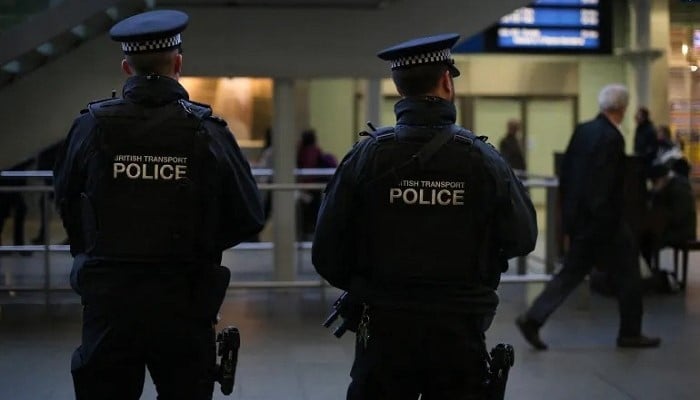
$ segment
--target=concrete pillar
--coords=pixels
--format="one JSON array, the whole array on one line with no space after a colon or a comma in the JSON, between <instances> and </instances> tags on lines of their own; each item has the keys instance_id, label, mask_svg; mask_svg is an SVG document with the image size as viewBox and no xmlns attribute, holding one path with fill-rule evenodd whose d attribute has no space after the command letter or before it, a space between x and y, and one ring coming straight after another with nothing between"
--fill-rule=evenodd
<instances>
[{"instance_id":1,"label":"concrete pillar","mask_svg":"<svg viewBox=\"0 0 700 400\"><path fill-rule=\"evenodd\" d=\"M376 126L381 126L381 103L382 99L381 88L381 80L377 78L372 78L367 80L367 91L366 112L367 120Z\"/></svg>"},{"instance_id":2,"label":"concrete pillar","mask_svg":"<svg viewBox=\"0 0 700 400\"><path fill-rule=\"evenodd\" d=\"M633 13L635 32L634 42L632 47L635 54L631 60L635 75L634 80L637 94L636 103L638 107L641 106L648 107L650 103L650 87L651 83L650 78L651 63L655 55L651 51L650 42L651 4L651 0L633 0L629 3L633 9Z\"/></svg>"},{"instance_id":3,"label":"concrete pillar","mask_svg":"<svg viewBox=\"0 0 700 400\"><path fill-rule=\"evenodd\" d=\"M273 123L273 161L274 175L273 182L289 184L295 182L294 171L296 164L296 157L294 149L296 148L295 105L294 80L290 78L276 78L273 84L274 112ZM275 190L272 194L273 203L272 218L274 229L274 274L276 280L287 281L296 280L296 212L294 191Z\"/></svg>"}]
</instances>

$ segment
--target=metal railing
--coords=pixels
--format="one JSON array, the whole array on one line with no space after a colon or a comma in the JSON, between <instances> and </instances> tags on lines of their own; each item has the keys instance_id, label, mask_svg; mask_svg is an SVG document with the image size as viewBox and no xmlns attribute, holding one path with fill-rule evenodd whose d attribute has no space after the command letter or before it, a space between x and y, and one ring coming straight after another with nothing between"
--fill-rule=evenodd
<instances>
[{"instance_id":1,"label":"metal railing","mask_svg":"<svg viewBox=\"0 0 700 400\"><path fill-rule=\"evenodd\" d=\"M522 181L525 186L531 188L544 188L546 192L546 234L544 259L532 255L519 258L517 262L517 275L504 275L501 280L502 283L544 282L549 280L557 262L558 246L556 235L556 195L559 181L554 177L529 175ZM0 246L0 252L43 252L43 268L44 278L42 287L17 287L7 286L0 288L0 291L24 292L29 291L44 291L48 305L51 292L72 290L67 287L54 287L51 282L51 253L70 251L68 245L51 244L49 224L52 206L48 196L53 190L53 186L44 184L29 184L0 186L0 192L28 192L41 193L43 209L40 220L44 245L8 245ZM327 283L320 277L316 280L270 281L237 281L230 284L229 288L279 288L324 287ZM262 182L257 184L260 190L271 191L322 190L326 187L326 183L266 183ZM39 178L45 180L53 176L51 171L0 171L0 178ZM243 242L231 249L243 251L256 250L273 250L274 242ZM295 169L295 176L331 176L336 169L330 168L322 169ZM545 264L545 273L528 273L526 263L528 257ZM253 168L253 174L256 178L273 176L274 170ZM311 250L311 242L297 242L297 250ZM520 178L527 176L521 173Z\"/></svg>"}]
</instances>

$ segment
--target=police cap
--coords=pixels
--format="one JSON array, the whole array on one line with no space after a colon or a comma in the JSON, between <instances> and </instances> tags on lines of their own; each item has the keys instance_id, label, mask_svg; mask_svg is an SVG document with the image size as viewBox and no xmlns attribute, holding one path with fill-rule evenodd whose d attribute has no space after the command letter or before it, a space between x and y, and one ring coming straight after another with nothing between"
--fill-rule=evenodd
<instances>
[{"instance_id":1,"label":"police cap","mask_svg":"<svg viewBox=\"0 0 700 400\"><path fill-rule=\"evenodd\" d=\"M165 51L180 47L181 43L180 33L186 28L189 18L185 12L170 10L157 10L138 14L120 21L111 28L110 35L113 40L121 42L122 48L125 54L151 53Z\"/></svg>"},{"instance_id":2,"label":"police cap","mask_svg":"<svg viewBox=\"0 0 700 400\"><path fill-rule=\"evenodd\" d=\"M413 39L390 47L381 51L376 55L381 59L389 61L392 70L409 68L415 66L429 64L446 64L450 69L452 76L456 77L460 75L460 71L454 66L454 60L451 56L451 49L460 37L458 34L450 33Z\"/></svg>"}]
</instances>

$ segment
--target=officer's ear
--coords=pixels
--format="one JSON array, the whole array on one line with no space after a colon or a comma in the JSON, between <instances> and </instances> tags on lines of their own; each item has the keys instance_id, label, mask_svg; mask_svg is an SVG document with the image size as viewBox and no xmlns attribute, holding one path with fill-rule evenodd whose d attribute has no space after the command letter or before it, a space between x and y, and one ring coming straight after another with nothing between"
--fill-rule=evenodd
<instances>
[{"instance_id":1,"label":"officer's ear","mask_svg":"<svg viewBox=\"0 0 700 400\"><path fill-rule=\"evenodd\" d=\"M454 94L454 88L453 81L450 70L446 69L443 73L440 79L440 87L444 93L448 94L448 98L452 98Z\"/></svg>"},{"instance_id":2,"label":"officer's ear","mask_svg":"<svg viewBox=\"0 0 700 400\"><path fill-rule=\"evenodd\" d=\"M175 76L179 76L181 72L182 68L182 54L178 53L175 57L173 67L173 71Z\"/></svg>"},{"instance_id":3,"label":"officer's ear","mask_svg":"<svg viewBox=\"0 0 700 400\"><path fill-rule=\"evenodd\" d=\"M123 59L121 65L121 67L124 73L128 76L132 76L134 73L133 74L133 69L126 59Z\"/></svg>"}]
</instances>

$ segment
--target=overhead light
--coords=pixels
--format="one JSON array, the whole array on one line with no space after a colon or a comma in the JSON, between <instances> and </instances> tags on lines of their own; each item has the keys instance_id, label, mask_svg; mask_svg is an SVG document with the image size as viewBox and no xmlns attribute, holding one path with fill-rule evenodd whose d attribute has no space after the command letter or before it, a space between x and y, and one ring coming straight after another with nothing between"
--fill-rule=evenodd
<instances>
[{"instance_id":1,"label":"overhead light","mask_svg":"<svg viewBox=\"0 0 700 400\"><path fill-rule=\"evenodd\" d=\"M17 74L20 73L21 69L21 63L18 61L14 60L9 62L2 66L1 70L5 72L13 74Z\"/></svg>"},{"instance_id":2,"label":"overhead light","mask_svg":"<svg viewBox=\"0 0 700 400\"><path fill-rule=\"evenodd\" d=\"M55 53L55 49L52 43L48 42L46 42L36 48L36 51L41 54L45 56L49 56L54 54Z\"/></svg>"},{"instance_id":3,"label":"overhead light","mask_svg":"<svg viewBox=\"0 0 700 400\"><path fill-rule=\"evenodd\" d=\"M83 39L87 38L87 28L85 25L81 24L74 27L69 31L79 38Z\"/></svg>"},{"instance_id":4,"label":"overhead light","mask_svg":"<svg viewBox=\"0 0 700 400\"><path fill-rule=\"evenodd\" d=\"M681 49L682 54L685 56L689 53L688 52L689 49L687 44L682 44Z\"/></svg>"}]
</instances>

